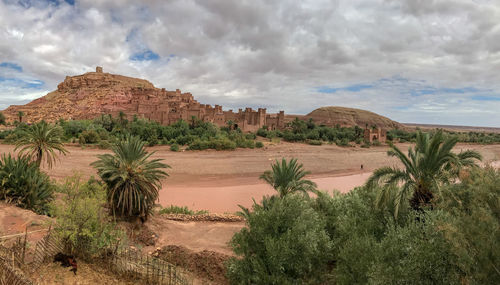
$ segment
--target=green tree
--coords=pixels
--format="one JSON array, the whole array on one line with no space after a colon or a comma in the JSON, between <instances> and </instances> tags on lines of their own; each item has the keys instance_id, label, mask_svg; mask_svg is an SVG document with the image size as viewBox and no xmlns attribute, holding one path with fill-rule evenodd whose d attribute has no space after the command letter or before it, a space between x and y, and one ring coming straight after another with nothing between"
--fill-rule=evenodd
<instances>
[{"instance_id":1,"label":"green tree","mask_svg":"<svg viewBox=\"0 0 500 285\"><path fill-rule=\"evenodd\" d=\"M97 170L98 174L107 186L107 199L114 213L127 217L139 217L145 221L150 214L153 206L159 195L159 190L161 187L161 179L169 175L163 169L170 167L166 164L162 163L160 159L149 159L154 152L149 153L144 149L145 142L141 141L139 137L127 136L125 140L118 143L112 147L113 155L109 154L98 155L99 159L91 164Z\"/></svg>"},{"instance_id":2,"label":"green tree","mask_svg":"<svg viewBox=\"0 0 500 285\"><path fill-rule=\"evenodd\" d=\"M61 137L62 132L61 128L55 125L48 124L44 122L40 122L29 127L23 131L20 137L16 142L15 150L20 149L20 154L28 154L40 167L44 159L50 170L57 159L56 151L66 156L67 152L62 142Z\"/></svg>"},{"instance_id":3,"label":"green tree","mask_svg":"<svg viewBox=\"0 0 500 285\"><path fill-rule=\"evenodd\" d=\"M301 120L296 117L291 123L290 121L290 125L292 129L294 134L302 133L306 132L307 128L307 123Z\"/></svg>"},{"instance_id":4,"label":"green tree","mask_svg":"<svg viewBox=\"0 0 500 285\"><path fill-rule=\"evenodd\" d=\"M20 111L18 113L19 122L21 123L22 121L23 115L24 117L24 112Z\"/></svg>"},{"instance_id":5,"label":"green tree","mask_svg":"<svg viewBox=\"0 0 500 285\"><path fill-rule=\"evenodd\" d=\"M228 262L227 273L232 284L331 284L324 282L328 268L328 262L331 258L331 242L325 230L325 218L316 212L311 206L310 201L297 196L291 195L282 199L276 198L264 199L263 205L254 204L253 211L245 212L247 226L233 236L231 242L234 252L238 258L233 258Z\"/></svg>"},{"instance_id":6,"label":"green tree","mask_svg":"<svg viewBox=\"0 0 500 285\"><path fill-rule=\"evenodd\" d=\"M2 125L6 125L6 120L5 116L1 111L0 114L0 124Z\"/></svg>"},{"instance_id":7,"label":"green tree","mask_svg":"<svg viewBox=\"0 0 500 285\"><path fill-rule=\"evenodd\" d=\"M232 120L228 120L226 123L228 127L229 130L232 130L233 128L234 122Z\"/></svg>"},{"instance_id":8,"label":"green tree","mask_svg":"<svg viewBox=\"0 0 500 285\"><path fill-rule=\"evenodd\" d=\"M118 116L119 118L120 124L123 128L126 124L126 118L127 118L126 114L122 111L120 111Z\"/></svg>"},{"instance_id":9,"label":"green tree","mask_svg":"<svg viewBox=\"0 0 500 285\"><path fill-rule=\"evenodd\" d=\"M60 193L58 199L53 202L52 207L52 213L56 219L55 232L61 239L65 247L69 252L87 260L94 258L104 251L122 245L126 237L125 233L114 223L110 221L104 207L106 200L106 194L104 185L100 185L93 177L86 182L84 182L79 174L74 175L66 178L64 183L59 186L58 192Z\"/></svg>"},{"instance_id":10,"label":"green tree","mask_svg":"<svg viewBox=\"0 0 500 285\"><path fill-rule=\"evenodd\" d=\"M438 131L431 139L429 134L418 131L416 135L416 144L414 148L410 147L407 155L390 142L390 149L387 154L398 159L404 165L404 169L392 167L384 167L377 169L367 181L367 185L371 187L377 184L396 185L400 184L402 186L397 188L389 187L383 187L379 193L378 204L381 205L387 202L391 196L394 197L395 211L394 213L396 217L399 209L404 202L409 199L411 207L416 210L420 210L425 206L430 206L434 197L434 191L440 191L440 186L444 184L448 184L458 177L459 172L462 167L476 166L475 160L481 160L482 158L478 152L469 150L456 154L451 151L458 141L457 137L453 137L445 138L442 132ZM390 189L396 189L396 194L392 193Z\"/></svg>"},{"instance_id":11,"label":"green tree","mask_svg":"<svg viewBox=\"0 0 500 285\"><path fill-rule=\"evenodd\" d=\"M306 195L308 191L314 191L316 188L316 184L309 180L303 178L311 172L303 170L303 165L297 163L297 159L293 158L288 162L284 157L281 162L276 161L272 165L272 171L266 171L259 177L272 186L278 193L281 198L291 193L302 192Z\"/></svg>"}]
</instances>

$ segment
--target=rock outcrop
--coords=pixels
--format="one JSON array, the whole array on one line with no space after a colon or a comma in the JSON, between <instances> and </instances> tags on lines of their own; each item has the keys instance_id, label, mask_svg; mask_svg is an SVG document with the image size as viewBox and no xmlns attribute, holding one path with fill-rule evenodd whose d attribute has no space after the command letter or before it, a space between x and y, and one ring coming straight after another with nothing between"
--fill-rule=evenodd
<instances>
[{"instance_id":1,"label":"rock outcrop","mask_svg":"<svg viewBox=\"0 0 500 285\"><path fill-rule=\"evenodd\" d=\"M369 111L359 109L333 106L321 107L302 117L302 119L307 119L311 118L318 124L323 124L329 126L334 126L338 124L342 126L358 126L363 128L375 126L387 130L396 128L405 129L405 126L388 118Z\"/></svg>"}]
</instances>

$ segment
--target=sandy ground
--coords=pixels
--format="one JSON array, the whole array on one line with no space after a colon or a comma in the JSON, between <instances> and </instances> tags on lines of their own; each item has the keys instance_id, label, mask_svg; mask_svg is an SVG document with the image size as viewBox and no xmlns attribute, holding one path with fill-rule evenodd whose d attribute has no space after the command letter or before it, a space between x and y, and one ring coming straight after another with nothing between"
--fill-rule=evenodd
<instances>
[{"instance_id":1,"label":"sandy ground","mask_svg":"<svg viewBox=\"0 0 500 285\"><path fill-rule=\"evenodd\" d=\"M164 159L172 168L166 171L171 175L162 182L164 186L160 194L160 204L164 206L174 205L185 206L195 209L202 209L222 213L239 211L238 204L248 207L252 205L252 198L259 200L265 195L274 194L273 190L257 178L266 170L270 169L270 164L276 159L296 157L304 165L305 169L311 171L309 178L317 183L320 189L327 190L337 189L344 192L363 184L370 172L379 167L387 165L397 165L397 161L386 156L388 146L366 148L345 148L332 145L312 146L304 144L283 142L275 145L268 143L261 149L240 149L233 151L195 151L171 152L168 146L157 146L148 149L156 152L154 157ZM61 159L52 170L47 170L50 176L57 180L61 180L78 171L85 176L95 175L95 171L89 164L96 160L96 155L110 152L103 150L68 146L69 154ZM458 144L455 150L475 149L483 155L485 162L496 162L500 160L500 145L474 145ZM14 147L10 145L0 145L0 153L12 152ZM410 144L399 144L400 149L406 150ZM362 163L363 171L359 170Z\"/></svg>"},{"instance_id":2,"label":"sandy ground","mask_svg":"<svg viewBox=\"0 0 500 285\"><path fill-rule=\"evenodd\" d=\"M8 246L15 242L19 237L23 239L26 228L28 231L27 240L29 248L33 248L37 241L47 234L46 228L47 230L51 222L50 217L39 215L31 211L22 209L0 201L0 242ZM31 250L27 256L27 260L30 260Z\"/></svg>"}]
</instances>

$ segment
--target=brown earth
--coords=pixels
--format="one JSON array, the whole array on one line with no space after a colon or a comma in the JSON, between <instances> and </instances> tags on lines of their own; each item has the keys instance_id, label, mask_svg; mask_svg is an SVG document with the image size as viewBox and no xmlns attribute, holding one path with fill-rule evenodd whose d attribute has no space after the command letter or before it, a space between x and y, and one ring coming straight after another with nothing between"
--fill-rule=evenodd
<instances>
[{"instance_id":1,"label":"brown earth","mask_svg":"<svg viewBox=\"0 0 500 285\"><path fill-rule=\"evenodd\" d=\"M39 215L31 211L19 208L4 202L0 202L0 242L7 246L11 245L20 237L23 241L26 230L28 231L27 240L28 244L33 248L35 243L46 235L48 229L52 221L52 219L46 216ZM32 259L31 251L28 251L26 258L28 261Z\"/></svg>"},{"instance_id":2,"label":"brown earth","mask_svg":"<svg viewBox=\"0 0 500 285\"><path fill-rule=\"evenodd\" d=\"M76 275L66 267L62 267L60 264L51 262L44 264L34 273L30 276L32 280L41 285L55 285L59 284L63 285L70 284L88 285L101 284L109 284L113 285L124 284L126 285L141 284L143 283L112 274L104 267L97 264L89 264L80 260L78 262L78 270Z\"/></svg>"},{"instance_id":3,"label":"brown earth","mask_svg":"<svg viewBox=\"0 0 500 285\"><path fill-rule=\"evenodd\" d=\"M296 157L304 165L305 169L311 171L310 178L319 184L320 189L329 190L335 189L346 191L362 184L371 171L379 167L389 165L397 165L397 161L386 156L388 146L366 148L350 147L345 148L334 145L311 146L304 144L282 142L278 144L273 144L266 142L263 149L238 149L234 151L194 151L174 152L170 151L168 146L156 146L148 149L156 152L153 157L162 159L173 168L167 170L170 176L163 181L164 188L160 193L160 203L164 206L174 205L181 206L187 206L196 210L207 210L221 213L239 211L238 204L248 207L252 205L252 198L259 199L264 195L273 194L274 190L257 178L264 171L270 169L270 164L276 159ZM96 160L96 155L111 152L107 150L92 149L70 146L68 155L60 159L53 169L47 172L53 178L59 181L72 174L76 171L82 173L86 177L97 174L89 164ZM485 162L500 161L500 145L478 145L458 144L454 150L476 149L483 155ZM0 145L0 153L13 152L13 145ZM398 144L401 149L406 150L410 144ZM359 170L362 163L363 171Z\"/></svg>"},{"instance_id":4,"label":"brown earth","mask_svg":"<svg viewBox=\"0 0 500 285\"><path fill-rule=\"evenodd\" d=\"M231 257L217 252L206 250L195 252L182 246L170 245L171 246L166 246L155 251L154 255L173 264L186 269L195 274L199 280L196 281L201 284L229 284L229 282L225 276L226 272L225 264Z\"/></svg>"}]
</instances>

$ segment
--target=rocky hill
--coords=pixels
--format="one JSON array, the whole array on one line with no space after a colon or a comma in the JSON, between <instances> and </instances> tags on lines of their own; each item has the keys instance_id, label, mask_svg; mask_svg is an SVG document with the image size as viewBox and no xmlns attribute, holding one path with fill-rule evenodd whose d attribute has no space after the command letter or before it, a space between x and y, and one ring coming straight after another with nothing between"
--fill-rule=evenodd
<instances>
[{"instance_id":1,"label":"rocky hill","mask_svg":"<svg viewBox=\"0 0 500 285\"><path fill-rule=\"evenodd\" d=\"M312 118L317 124L324 124L328 126L333 126L337 124L344 126L358 126L362 127L374 125L386 129L391 129L395 128L404 129L405 126L388 118L369 111L359 109L333 106L319 108L302 117L306 119Z\"/></svg>"},{"instance_id":2,"label":"rocky hill","mask_svg":"<svg viewBox=\"0 0 500 285\"><path fill-rule=\"evenodd\" d=\"M24 112L23 121L28 122L35 122L43 120L51 122L61 118L66 119L85 119L94 118L100 114L109 113L117 103L127 99L135 94L145 90L161 90L154 87L153 84L145 80L102 72L102 69L97 68L96 72L90 72L80 75L71 77L67 76L63 82L59 84L57 90L54 91L25 105L12 105L3 111L8 121L16 120L20 111Z\"/></svg>"}]
</instances>

